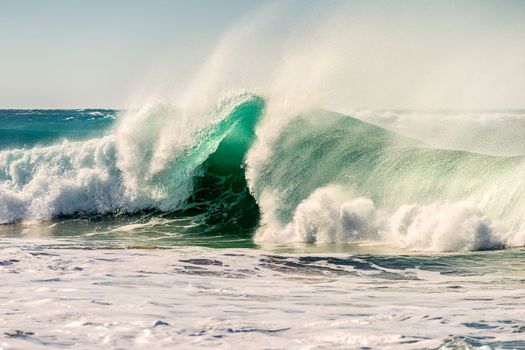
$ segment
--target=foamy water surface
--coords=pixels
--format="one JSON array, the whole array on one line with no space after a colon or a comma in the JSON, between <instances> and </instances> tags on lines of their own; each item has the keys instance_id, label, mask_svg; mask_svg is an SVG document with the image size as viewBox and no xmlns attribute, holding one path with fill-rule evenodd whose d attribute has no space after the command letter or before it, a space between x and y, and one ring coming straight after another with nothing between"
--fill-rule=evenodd
<instances>
[{"instance_id":1,"label":"foamy water surface","mask_svg":"<svg viewBox=\"0 0 525 350\"><path fill-rule=\"evenodd\" d=\"M417 349L524 348L525 317L524 250L459 254L423 255L393 255L280 250L184 248L166 249L93 249L74 241L33 240L3 237L0 242L0 330L0 349L110 348L117 349L146 348L293 349Z\"/></svg>"}]
</instances>

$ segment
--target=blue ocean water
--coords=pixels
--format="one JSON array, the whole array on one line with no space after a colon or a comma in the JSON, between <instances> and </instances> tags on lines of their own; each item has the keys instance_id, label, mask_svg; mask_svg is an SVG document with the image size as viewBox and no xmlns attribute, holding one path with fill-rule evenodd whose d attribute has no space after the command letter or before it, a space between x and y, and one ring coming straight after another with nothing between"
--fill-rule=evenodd
<instances>
[{"instance_id":1,"label":"blue ocean water","mask_svg":"<svg viewBox=\"0 0 525 350\"><path fill-rule=\"evenodd\" d=\"M118 112L117 110L97 109L63 110L0 110L0 149L15 148L30 148L36 145L47 145L55 143L61 139L82 140L99 136L105 132L113 123Z\"/></svg>"}]
</instances>

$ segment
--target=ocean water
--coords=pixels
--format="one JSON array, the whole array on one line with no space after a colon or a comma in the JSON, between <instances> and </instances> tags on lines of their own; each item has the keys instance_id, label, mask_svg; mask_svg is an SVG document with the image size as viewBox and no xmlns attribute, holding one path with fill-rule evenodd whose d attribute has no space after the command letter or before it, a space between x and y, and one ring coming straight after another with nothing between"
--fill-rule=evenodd
<instances>
[{"instance_id":1,"label":"ocean water","mask_svg":"<svg viewBox=\"0 0 525 350\"><path fill-rule=\"evenodd\" d=\"M0 349L53 348L172 348L175 344L184 348L353 349L424 349L525 348L525 249L525 178L525 111L427 111L359 110L343 113L311 108L274 122L268 112L270 102L265 97L244 93L222 99L212 108L195 115L159 102L137 110L0 110Z\"/></svg>"}]
</instances>

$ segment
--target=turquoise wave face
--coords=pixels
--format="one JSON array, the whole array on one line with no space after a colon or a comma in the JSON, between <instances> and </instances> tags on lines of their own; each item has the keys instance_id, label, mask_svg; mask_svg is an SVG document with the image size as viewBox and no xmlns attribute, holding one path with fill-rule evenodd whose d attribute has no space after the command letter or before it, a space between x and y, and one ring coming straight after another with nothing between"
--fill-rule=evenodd
<instances>
[{"instance_id":1,"label":"turquoise wave face","mask_svg":"<svg viewBox=\"0 0 525 350\"><path fill-rule=\"evenodd\" d=\"M283 221L288 221L292 218L294 209L316 189L324 186L336 184L344 186L356 196L367 196L382 208L393 209L408 203L428 204L437 201L450 201L469 200L497 218L511 213L513 208L525 202L525 181L522 175L525 168L525 156L497 157L462 151L434 149L430 148L423 142L408 138L374 125L340 114L324 111L314 111L295 118L281 133L274 147L274 151L254 187L259 195L265 187L287 194L279 200L278 212Z\"/></svg>"},{"instance_id":2,"label":"turquoise wave face","mask_svg":"<svg viewBox=\"0 0 525 350\"><path fill-rule=\"evenodd\" d=\"M217 193L218 197L213 195L203 196L195 196L195 192L206 191L217 192L217 188L211 184L225 183L227 187L243 187L243 191L247 189L243 168L245 156L255 137L255 126L264 109L264 100L256 96L247 95L240 98L240 102L236 102L233 106L227 103L215 112L221 116L226 108L226 116L195 132L191 139L191 144L187 145L160 171L155 172L148 181L154 196L160 194L167 199L168 207L171 202L170 198L180 192L180 188L186 185L187 181L193 182L191 200L208 201L214 197L221 198L218 193L224 193L223 189ZM242 184L236 183L241 180Z\"/></svg>"},{"instance_id":3,"label":"turquoise wave face","mask_svg":"<svg viewBox=\"0 0 525 350\"><path fill-rule=\"evenodd\" d=\"M2 231L16 232L19 222L53 220L47 233L57 236L77 236L103 243L162 246L175 244L234 245L309 243L318 244L346 244L373 240L399 248L418 250L447 251L488 249L523 245L525 227L522 209L525 202L525 183L521 175L525 169L525 156L499 157L463 151L435 149L422 142L348 116L323 110L314 110L300 114L279 129L257 131L274 133L276 137L266 147L270 150L253 178L247 179L246 172L251 166L247 153L258 149L252 147L257 140L256 131L268 102L259 96L244 94L221 102L200 128L188 130L183 143L170 144L170 125L165 122L177 119L176 111L168 108L156 109L136 120L133 128L127 129L127 118L114 125L115 112L98 110L66 111L1 111L0 130L17 130L0 145L0 222L4 224ZM18 136L26 132L27 138Z\"/></svg>"}]
</instances>

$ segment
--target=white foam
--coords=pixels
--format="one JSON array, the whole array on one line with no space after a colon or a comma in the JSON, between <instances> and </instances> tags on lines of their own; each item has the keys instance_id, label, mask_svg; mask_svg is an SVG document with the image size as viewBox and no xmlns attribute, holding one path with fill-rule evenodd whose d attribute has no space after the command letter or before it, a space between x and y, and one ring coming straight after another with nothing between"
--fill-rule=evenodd
<instances>
[{"instance_id":1,"label":"white foam","mask_svg":"<svg viewBox=\"0 0 525 350\"><path fill-rule=\"evenodd\" d=\"M101 213L110 212L120 207L126 207L119 174L115 160L115 143L113 135L98 139L94 139L83 142L66 142L46 147L36 147L26 150L7 150L0 152L0 223L5 223L23 219L48 219L54 216L78 213Z\"/></svg>"},{"instance_id":2,"label":"white foam","mask_svg":"<svg viewBox=\"0 0 525 350\"><path fill-rule=\"evenodd\" d=\"M476 207L466 202L457 202L453 203L434 203L427 205L403 205L388 219L387 226L382 235L386 239L401 246L412 250L435 251L468 251L493 248L506 245L506 233L488 218Z\"/></svg>"},{"instance_id":3,"label":"white foam","mask_svg":"<svg viewBox=\"0 0 525 350\"><path fill-rule=\"evenodd\" d=\"M290 242L302 242L320 244L345 243L364 240L381 240L400 248L419 251L466 251L490 249L506 246L519 246L524 244L523 235L509 232L503 224L495 222L484 216L480 209L468 202L438 202L422 205L403 205L392 211L378 210L371 199L364 197L354 197L342 187L332 185L319 188L297 206L291 222L283 224L270 211L276 207L270 196L266 195L263 205L270 212L263 212L263 224L256 235L256 241L263 243Z\"/></svg>"},{"instance_id":4,"label":"white foam","mask_svg":"<svg viewBox=\"0 0 525 350\"><path fill-rule=\"evenodd\" d=\"M2 312L10 316L3 318L1 347L8 349L60 348L73 343L78 348L170 349L174 348L207 349L253 349L274 348L283 349L360 348L364 347L397 349L432 348L469 348L468 339L488 345L515 348L523 344L522 321L525 304L523 253L484 254L483 259L467 254L455 256L403 257L354 256L347 253L287 254L249 249L222 249L190 248L137 250L63 249L63 241L1 238L0 243L0 276L5 282L0 289L0 305Z\"/></svg>"},{"instance_id":5,"label":"white foam","mask_svg":"<svg viewBox=\"0 0 525 350\"><path fill-rule=\"evenodd\" d=\"M266 215L266 223L274 226L269 230L263 235L273 234L271 239L276 241L318 243L319 244L348 242L362 239L364 235L370 233L368 229L376 226L376 211L372 201L367 198L356 198L347 202L343 189L338 186L328 186L315 191L296 208L292 221L280 230L274 222L269 222ZM269 237L263 238L258 235L258 239L267 240ZM276 206L266 209L271 212Z\"/></svg>"}]
</instances>

